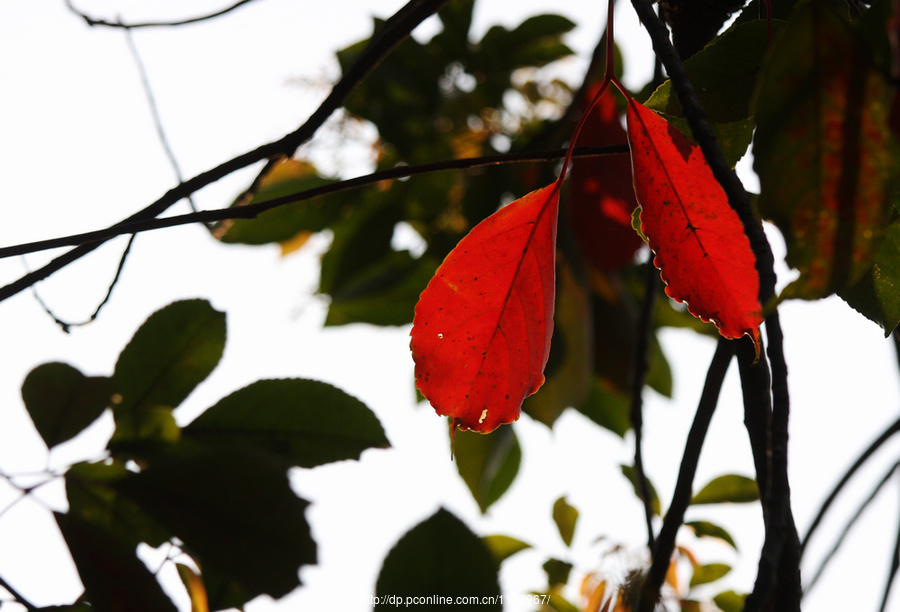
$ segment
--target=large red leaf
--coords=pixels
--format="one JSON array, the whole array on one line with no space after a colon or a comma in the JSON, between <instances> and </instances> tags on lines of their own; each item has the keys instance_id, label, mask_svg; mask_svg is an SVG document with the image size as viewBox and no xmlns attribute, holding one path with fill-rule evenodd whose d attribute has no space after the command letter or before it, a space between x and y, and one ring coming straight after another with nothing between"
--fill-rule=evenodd
<instances>
[{"instance_id":1,"label":"large red leaf","mask_svg":"<svg viewBox=\"0 0 900 612\"><path fill-rule=\"evenodd\" d=\"M613 270L630 263L643 242L632 226L632 214L637 205L632 184L629 159L625 154L572 160L569 210L574 232L586 259L601 270ZM614 95L610 91L601 96L585 121L578 139L578 145L614 145L627 143L627 136L621 122ZM593 99L599 87L594 87L588 92L587 101Z\"/></svg>"},{"instance_id":2,"label":"large red leaf","mask_svg":"<svg viewBox=\"0 0 900 612\"><path fill-rule=\"evenodd\" d=\"M755 340L762 317L758 298L759 282L755 258L739 217L730 206L723 190L714 177L699 148L661 117L634 100L629 100L627 115L635 189L641 208L641 228L655 254L654 264L659 268L669 296L686 304L691 313L704 320L714 322L723 337L738 338L749 333Z\"/></svg>"},{"instance_id":3,"label":"large red leaf","mask_svg":"<svg viewBox=\"0 0 900 612\"><path fill-rule=\"evenodd\" d=\"M448 255L422 294L415 310L411 339L417 386L439 414L451 417L454 426L485 433L518 419L523 400L541 387L552 334L555 292L555 249L559 195L559 185L555 182L523 197L499 210L472 229Z\"/></svg>"}]
</instances>

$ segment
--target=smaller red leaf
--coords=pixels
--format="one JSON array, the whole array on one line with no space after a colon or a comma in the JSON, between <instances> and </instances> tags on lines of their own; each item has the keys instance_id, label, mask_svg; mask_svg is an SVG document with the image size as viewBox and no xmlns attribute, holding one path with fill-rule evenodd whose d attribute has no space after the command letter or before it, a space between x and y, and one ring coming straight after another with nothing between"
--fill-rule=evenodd
<instances>
[{"instance_id":1,"label":"smaller red leaf","mask_svg":"<svg viewBox=\"0 0 900 612\"><path fill-rule=\"evenodd\" d=\"M440 415L451 416L453 426L485 433L518 419L523 400L541 387L552 334L555 293L555 248L560 186L555 182L523 197L499 210L472 229L448 255L422 294L416 307L410 344L414 361L417 387Z\"/></svg>"},{"instance_id":2,"label":"smaller red leaf","mask_svg":"<svg viewBox=\"0 0 900 612\"><path fill-rule=\"evenodd\" d=\"M655 254L654 262L666 284L666 293L675 300L686 303L690 312L705 321L713 321L723 337L733 339L748 335L756 340L762 319L758 298L759 280L755 265L756 260L737 213L729 205L726 194L714 177L700 149L664 119L634 100L629 100L627 120L636 195L641 206L641 228Z\"/></svg>"}]
</instances>

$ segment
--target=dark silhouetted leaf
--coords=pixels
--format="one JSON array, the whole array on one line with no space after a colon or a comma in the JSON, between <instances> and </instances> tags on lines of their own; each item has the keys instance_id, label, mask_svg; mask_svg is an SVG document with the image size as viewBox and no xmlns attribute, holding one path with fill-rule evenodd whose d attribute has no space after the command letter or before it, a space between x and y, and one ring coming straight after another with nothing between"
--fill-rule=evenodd
<instances>
[{"instance_id":1,"label":"dark silhouetted leaf","mask_svg":"<svg viewBox=\"0 0 900 612\"><path fill-rule=\"evenodd\" d=\"M66 494L69 506L69 516L94 524L123 542L127 542L134 546L141 542L157 548L172 538L173 533L151 516L137 503L131 498L120 493L116 487L118 482L132 474L121 462L98 462L96 463L79 463L70 467L65 476Z\"/></svg>"},{"instance_id":2,"label":"dark silhouetted leaf","mask_svg":"<svg viewBox=\"0 0 900 612\"><path fill-rule=\"evenodd\" d=\"M591 389L592 377L593 346L585 329L590 329L590 302L586 288L576 279L571 267L560 257L557 268L557 288L553 335L545 374L546 380L537 393L525 399L521 410L531 417L550 427L566 408L581 404L587 397Z\"/></svg>"},{"instance_id":3,"label":"dark silhouetted leaf","mask_svg":"<svg viewBox=\"0 0 900 612\"><path fill-rule=\"evenodd\" d=\"M543 568L548 578L548 584L551 589L557 585L567 585L570 573L573 568L572 564L555 558L551 558L543 564Z\"/></svg>"},{"instance_id":4,"label":"dark silhouetted leaf","mask_svg":"<svg viewBox=\"0 0 900 612\"><path fill-rule=\"evenodd\" d=\"M724 529L718 525L707 521L691 521L684 524L693 530L696 536L701 537L708 537L720 539L727 543L737 551L737 546L731 535Z\"/></svg>"},{"instance_id":5,"label":"dark silhouetted leaf","mask_svg":"<svg viewBox=\"0 0 900 612\"><path fill-rule=\"evenodd\" d=\"M669 296L678 301L685 302L692 314L704 320L713 321L723 337L735 339L747 334L757 340L762 319L758 296L759 278L755 267L756 261L740 220L729 204L726 195L714 177L699 148L655 113L632 100L628 102L628 130L633 162L635 187L641 207L642 230L655 254L654 264L660 269Z\"/></svg>"},{"instance_id":6,"label":"dark silhouetted leaf","mask_svg":"<svg viewBox=\"0 0 900 612\"><path fill-rule=\"evenodd\" d=\"M300 566L316 563L316 547L303 514L309 503L296 497L289 486L284 464L245 446L227 446L217 447L194 444L184 440L176 446L165 448L143 471L129 475L114 484L118 492L131 498L147 512L172 531L201 566L211 608L239 607L256 596L264 594L277 598L287 594L300 584L298 570Z\"/></svg>"},{"instance_id":7,"label":"dark silhouetted leaf","mask_svg":"<svg viewBox=\"0 0 900 612\"><path fill-rule=\"evenodd\" d=\"M704 49L686 61L684 65L693 85L698 100L712 123L730 123L744 120L752 115L750 107L752 96L763 58L767 49L767 24L765 20L755 20L737 26L725 33ZM671 86L671 81L665 81L644 104L648 108L676 117L683 117L680 103ZM773 21L773 30L777 30L783 23Z\"/></svg>"},{"instance_id":8,"label":"dark silhouetted leaf","mask_svg":"<svg viewBox=\"0 0 900 612\"><path fill-rule=\"evenodd\" d=\"M74 437L97 419L110 404L112 393L111 380L106 377L87 377L74 367L61 363L47 363L39 366L29 373L22 386L22 396L29 414L44 442L51 448Z\"/></svg>"},{"instance_id":9,"label":"dark silhouetted leaf","mask_svg":"<svg viewBox=\"0 0 900 612\"><path fill-rule=\"evenodd\" d=\"M800 277L784 289L783 296L810 299L821 298L855 283L869 270L889 213L888 188L891 161L887 79L874 65L870 49L847 20L846 6L838 2L802 1L776 41L764 66L756 99L757 132L754 138L754 167L762 184L758 207L765 218L771 219L781 230L787 245L787 263L800 271Z\"/></svg>"},{"instance_id":10,"label":"dark silhouetted leaf","mask_svg":"<svg viewBox=\"0 0 900 612\"><path fill-rule=\"evenodd\" d=\"M578 510L567 502L566 497L560 497L554 503L552 516L561 537L563 541L567 546L571 546L579 514Z\"/></svg>"},{"instance_id":11,"label":"dark silhouetted leaf","mask_svg":"<svg viewBox=\"0 0 900 612\"><path fill-rule=\"evenodd\" d=\"M455 433L455 453L457 468L482 512L486 512L490 505L499 499L512 483L518 472L521 459L521 450L513 428L505 428L486 436L472 432L462 431Z\"/></svg>"},{"instance_id":12,"label":"dark silhouetted leaf","mask_svg":"<svg viewBox=\"0 0 900 612\"><path fill-rule=\"evenodd\" d=\"M441 509L431 517L420 523L404 535L386 556L376 583L377 597L395 596L405 601L407 597L423 597L442 598L438 601L431 599L435 609L452 609L503 610L497 574L498 566L487 545L447 510ZM459 596L490 598L494 603L466 605L455 605L455 598Z\"/></svg>"},{"instance_id":13,"label":"dark silhouetted leaf","mask_svg":"<svg viewBox=\"0 0 900 612\"><path fill-rule=\"evenodd\" d=\"M251 445L279 457L288 464L309 468L329 462L358 458L366 448L389 448L389 443L378 420L365 404L332 385L318 381L297 379L258 381L229 395L201 414L183 430L184 437L226 447L233 445Z\"/></svg>"},{"instance_id":14,"label":"dark silhouetted leaf","mask_svg":"<svg viewBox=\"0 0 900 612\"><path fill-rule=\"evenodd\" d=\"M417 386L439 414L451 417L455 426L485 433L518 419L523 400L537 390L543 382L552 331L555 296L555 247L559 193L558 184L554 183L529 194L504 207L474 228L445 259L417 303L411 338Z\"/></svg>"},{"instance_id":15,"label":"dark silhouetted leaf","mask_svg":"<svg viewBox=\"0 0 900 612\"><path fill-rule=\"evenodd\" d=\"M696 586L713 582L727 575L732 569L730 565L719 563L711 563L694 567L692 576L690 580L690 587L692 588Z\"/></svg>"},{"instance_id":16,"label":"dark silhouetted leaf","mask_svg":"<svg viewBox=\"0 0 900 612\"><path fill-rule=\"evenodd\" d=\"M838 293L853 308L883 328L886 338L890 335L900 322L900 221L896 220L887 227L875 254L873 266L856 284L844 291Z\"/></svg>"},{"instance_id":17,"label":"dark silhouetted leaf","mask_svg":"<svg viewBox=\"0 0 900 612\"><path fill-rule=\"evenodd\" d=\"M629 413L630 408L628 398L618 393L606 390L601 382L594 380L591 393L583 403L574 408L597 424L621 437L631 428Z\"/></svg>"},{"instance_id":18,"label":"dark silhouetted leaf","mask_svg":"<svg viewBox=\"0 0 900 612\"><path fill-rule=\"evenodd\" d=\"M59 513L54 513L58 525L68 546L85 589L85 598L92 604L90 609L99 612L175 612L176 608L147 568L135 555L135 545L131 542L123 541L105 529L78 517Z\"/></svg>"},{"instance_id":19,"label":"dark silhouetted leaf","mask_svg":"<svg viewBox=\"0 0 900 612\"><path fill-rule=\"evenodd\" d=\"M758 487L755 480L745 476L730 474L715 478L702 488L691 500L692 505L723 503L744 503L757 501L759 497Z\"/></svg>"},{"instance_id":20,"label":"dark silhouetted leaf","mask_svg":"<svg viewBox=\"0 0 900 612\"><path fill-rule=\"evenodd\" d=\"M499 535L484 536L483 540L491 551L498 565L508 558L517 553L533 547L530 544L509 536Z\"/></svg>"},{"instance_id":21,"label":"dark silhouetted leaf","mask_svg":"<svg viewBox=\"0 0 900 612\"><path fill-rule=\"evenodd\" d=\"M225 314L215 310L204 300L187 300L173 303L152 315L140 328L120 355L116 365L113 380L119 400L114 406L117 427L111 443L112 447L154 440L177 441L178 431L171 413L199 383L203 381L219 362L225 345Z\"/></svg>"}]
</instances>

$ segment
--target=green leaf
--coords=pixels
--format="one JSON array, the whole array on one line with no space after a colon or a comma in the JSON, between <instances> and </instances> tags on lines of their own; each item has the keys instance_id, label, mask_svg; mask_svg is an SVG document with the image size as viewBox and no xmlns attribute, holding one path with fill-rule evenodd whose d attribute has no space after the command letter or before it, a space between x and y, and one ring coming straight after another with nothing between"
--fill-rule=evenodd
<instances>
[{"instance_id":1,"label":"green leaf","mask_svg":"<svg viewBox=\"0 0 900 612\"><path fill-rule=\"evenodd\" d=\"M54 516L71 554L85 589L85 597L91 604L92 610L117 612L126 609L130 612L175 612L176 608L147 568L136 556L134 543L120 539L116 535L97 525L75 516L55 512Z\"/></svg>"},{"instance_id":2,"label":"green leaf","mask_svg":"<svg viewBox=\"0 0 900 612\"><path fill-rule=\"evenodd\" d=\"M106 377L87 377L74 367L61 363L47 363L37 367L28 374L22 386L22 396L29 414L44 442L51 448L74 437L97 419L110 404L112 393L111 380Z\"/></svg>"},{"instance_id":3,"label":"green leaf","mask_svg":"<svg viewBox=\"0 0 900 612\"><path fill-rule=\"evenodd\" d=\"M685 68L692 82L697 98L713 124L743 121L751 116L750 102L761 64L768 45L766 20L755 20L731 29L685 62ZM683 112L677 97L672 90L671 81L665 81L644 104L649 108L660 111L670 116L683 117ZM776 21L772 25L776 32L781 23Z\"/></svg>"},{"instance_id":4,"label":"green leaf","mask_svg":"<svg viewBox=\"0 0 900 612\"><path fill-rule=\"evenodd\" d=\"M513 482L518 472L521 460L521 450L513 427L503 427L489 434L460 430L456 431L454 440L456 464L459 473L465 482L482 512L486 512L489 507L500 498Z\"/></svg>"},{"instance_id":5,"label":"green leaf","mask_svg":"<svg viewBox=\"0 0 900 612\"><path fill-rule=\"evenodd\" d=\"M440 263L428 256L414 259L408 251L390 251L377 261L373 262L350 279L339 289L332 293L325 325L341 325L353 323L366 323L385 326L406 324L412 321L415 303Z\"/></svg>"},{"instance_id":6,"label":"green leaf","mask_svg":"<svg viewBox=\"0 0 900 612\"><path fill-rule=\"evenodd\" d=\"M700 585L711 583L727 575L732 569L730 565L719 563L710 563L712 564L701 565L694 568L690 583L691 588Z\"/></svg>"},{"instance_id":7,"label":"green leaf","mask_svg":"<svg viewBox=\"0 0 900 612\"><path fill-rule=\"evenodd\" d=\"M873 266L856 284L838 293L850 306L883 328L886 338L890 335L900 322L900 220L896 220L888 226L875 254Z\"/></svg>"},{"instance_id":8,"label":"green leaf","mask_svg":"<svg viewBox=\"0 0 900 612\"><path fill-rule=\"evenodd\" d=\"M184 437L224 447L235 445L250 445L278 457L291 465L309 468L329 462L359 458L363 450L370 448L386 448L390 445L378 420L365 404L341 390L324 382L300 379L260 380L229 395L201 414L182 431Z\"/></svg>"},{"instance_id":9,"label":"green leaf","mask_svg":"<svg viewBox=\"0 0 900 612\"><path fill-rule=\"evenodd\" d=\"M747 596L746 594L739 594L732 590L731 590L720 593L712 598L717 607L724 612L742 612L744 608L744 602Z\"/></svg>"},{"instance_id":10,"label":"green leaf","mask_svg":"<svg viewBox=\"0 0 900 612\"><path fill-rule=\"evenodd\" d=\"M326 228L339 214L339 207L331 206L322 197L284 205L265 212L253 219L238 219L222 222L213 234L225 243L258 245L276 242L285 242L304 232L317 232ZM320 176L311 164L295 159L287 158L276 164L262 179L254 196L247 201L236 201L231 207L255 204L295 194L324 185L329 182Z\"/></svg>"},{"instance_id":11,"label":"green leaf","mask_svg":"<svg viewBox=\"0 0 900 612\"><path fill-rule=\"evenodd\" d=\"M724 503L744 503L759 501L759 493L755 479L744 476L731 474L715 478L702 488L691 500L692 505Z\"/></svg>"},{"instance_id":12,"label":"green leaf","mask_svg":"<svg viewBox=\"0 0 900 612\"><path fill-rule=\"evenodd\" d=\"M173 303L152 315L140 328L119 356L113 378L119 401L113 405L117 426L111 446L156 441L173 442L177 440L178 430L171 413L199 383L205 379L218 363L224 350L225 338L225 313L214 310L206 300L187 300Z\"/></svg>"},{"instance_id":13,"label":"green leaf","mask_svg":"<svg viewBox=\"0 0 900 612\"><path fill-rule=\"evenodd\" d=\"M433 598L417 600L432 609L453 609L455 598L460 596L490 598L491 603L474 606L479 610L502 610L496 562L484 542L469 530L467 526L445 509L439 511L407 532L390 551L385 559L376 583L376 597L394 596L405 602L409 598Z\"/></svg>"},{"instance_id":14,"label":"green leaf","mask_svg":"<svg viewBox=\"0 0 900 612\"><path fill-rule=\"evenodd\" d=\"M509 536L501 535L489 535L482 538L491 551L498 566L506 559L517 553L533 547L530 544Z\"/></svg>"},{"instance_id":15,"label":"green leaf","mask_svg":"<svg viewBox=\"0 0 900 612\"><path fill-rule=\"evenodd\" d=\"M304 515L308 502L295 496L288 481L284 464L245 446L206 446L183 440L176 446L163 448L140 473L133 473L114 483L116 491L132 499L159 522L171 530L202 568L211 608L241 607L248 601L263 593L278 599L299 586L298 567L316 562L316 548Z\"/></svg>"},{"instance_id":16,"label":"green leaf","mask_svg":"<svg viewBox=\"0 0 900 612\"><path fill-rule=\"evenodd\" d=\"M551 590L555 585L567 585L570 573L573 568L572 564L555 558L551 558L543 564L543 568L548 578L548 584Z\"/></svg>"},{"instance_id":17,"label":"green leaf","mask_svg":"<svg viewBox=\"0 0 900 612\"><path fill-rule=\"evenodd\" d=\"M120 494L116 487L117 483L131 474L121 462L76 463L65 474L66 495L69 506L69 516L95 525L121 541L130 543L133 547L142 542L154 547L158 547L172 538L173 533L144 511L142 507L128 496Z\"/></svg>"},{"instance_id":18,"label":"green leaf","mask_svg":"<svg viewBox=\"0 0 900 612\"><path fill-rule=\"evenodd\" d=\"M737 546L731 535L723 528L713 523L705 521L693 521L684 523L686 526L692 529L697 537L710 537L720 539L727 543L737 550Z\"/></svg>"},{"instance_id":19,"label":"green leaf","mask_svg":"<svg viewBox=\"0 0 900 612\"><path fill-rule=\"evenodd\" d=\"M754 138L754 167L760 179L759 207L763 217L772 220L783 234L787 245L787 263L801 272L799 278L784 289L784 298L816 299L844 289L857 282L869 270L890 210L889 187L892 161L889 123L890 86L874 62L870 48L847 19L846 6L839 2L803 0L781 32L765 62L755 100L757 128Z\"/></svg>"},{"instance_id":20,"label":"green leaf","mask_svg":"<svg viewBox=\"0 0 900 612\"><path fill-rule=\"evenodd\" d=\"M637 480L637 475L634 467L622 464L620 467L622 473L632 484L636 496L640 500L642 496L640 486ZM661 515L661 505L655 488L650 480L646 478L651 498L650 503L653 513L658 516Z\"/></svg>"},{"instance_id":21,"label":"green leaf","mask_svg":"<svg viewBox=\"0 0 900 612\"><path fill-rule=\"evenodd\" d=\"M617 392L606 390L604 383L595 378L593 382L590 395L580 405L576 406L576 410L598 425L614 433L620 437L624 437L631 427L629 416L630 406L626 397Z\"/></svg>"},{"instance_id":22,"label":"green leaf","mask_svg":"<svg viewBox=\"0 0 900 612\"><path fill-rule=\"evenodd\" d=\"M552 516L562 539L567 546L571 546L572 541L579 514L578 510L569 504L565 497L561 497L554 502Z\"/></svg>"}]
</instances>

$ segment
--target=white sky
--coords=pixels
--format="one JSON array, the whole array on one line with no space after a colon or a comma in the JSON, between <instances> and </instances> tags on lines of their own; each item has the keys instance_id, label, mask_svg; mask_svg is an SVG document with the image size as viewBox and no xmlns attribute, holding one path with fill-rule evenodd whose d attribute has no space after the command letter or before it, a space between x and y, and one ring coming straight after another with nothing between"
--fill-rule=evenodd
<instances>
[{"instance_id":1,"label":"white sky","mask_svg":"<svg viewBox=\"0 0 900 612\"><path fill-rule=\"evenodd\" d=\"M549 554L573 560L581 573L595 567L598 535L639 547L644 538L640 509L616 465L631 461L631 446L570 413L551 431L524 418L515 426L524 448L524 463L515 487L482 518L449 459L445 422L424 406L415 408L407 328L377 330L356 326L321 331L325 307L313 294L321 241L284 260L275 248L224 247L211 239L201 227L157 231L139 237L111 302L95 324L63 335L26 292L0 305L0 407L0 470L11 475L39 471L99 455L112 424L108 420L49 457L18 396L22 380L36 364L65 360L89 374L109 374L124 343L151 313L178 298L203 297L228 314L229 341L221 365L176 414L182 424L229 392L260 378L307 377L330 381L366 402L381 419L394 449L366 452L361 462L347 462L295 473L297 491L314 502L308 514L319 548L319 565L302 570L304 587L277 604L263 598L246 607L248 611L312 609L366 610L383 555L406 529L445 505L480 533L507 533L538 546L507 561L500 577L507 595L544 587L540 565ZM0 2L0 208L0 246L105 227L146 205L176 183L164 158L123 32L85 26L58 1ZM385 18L403 3L396 0L303 3L290 0L260 0L216 21L174 30L145 30L134 32L173 148L188 177L297 128L325 94L297 86L298 80L333 78L337 71L331 52L370 34L372 13ZM897 416L898 394L896 359L880 330L836 299L812 304L786 304L783 309L793 402L791 462L795 514L802 533L827 490L863 446ZM81 587L45 503L65 507L60 481L0 515L0 574L39 606L72 601ZM671 494L683 446L712 350L712 341L680 332L666 332L662 338L676 377L675 401L647 394L646 466L665 503ZM896 497L889 491L867 515L842 558L806 602L806 610L873 609L879 598L897 524ZM60 317L79 320L90 313L104 293L124 242L121 238L38 287ZM569 2L478 0L476 33L495 23L517 24L524 15L560 11L581 25L568 40L582 55L565 68L578 75L603 25L605 8L593 0ZM752 473L735 371L731 371L701 463L697 485L726 472ZM746 559L722 585L749 591L762 534L758 507L691 509L689 518L716 520L735 534ZM626 75L626 83L642 84L649 74L648 44L626 5L621 6L616 37L629 66L643 68ZM130 20L185 14L181 2L82 1L78 6L93 14ZM564 550L550 518L551 503L562 494L582 512L572 552ZM202 207L223 207L255 172L251 171L203 190L197 200ZM0 260L0 281L4 284L24 272L20 259ZM698 547L705 562L734 560L725 547ZM898 451L895 443L867 478L876 480ZM191 2L191 16L229 3ZM0 479L0 510L16 496ZM28 264L35 268L54 254L29 255Z\"/></svg>"}]
</instances>

